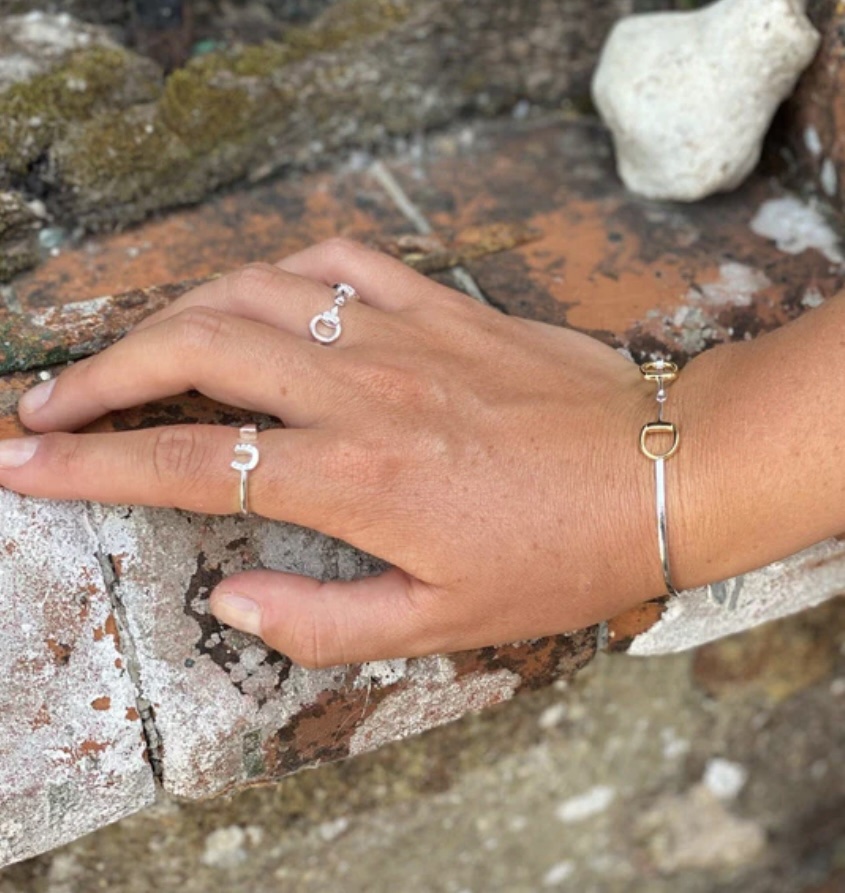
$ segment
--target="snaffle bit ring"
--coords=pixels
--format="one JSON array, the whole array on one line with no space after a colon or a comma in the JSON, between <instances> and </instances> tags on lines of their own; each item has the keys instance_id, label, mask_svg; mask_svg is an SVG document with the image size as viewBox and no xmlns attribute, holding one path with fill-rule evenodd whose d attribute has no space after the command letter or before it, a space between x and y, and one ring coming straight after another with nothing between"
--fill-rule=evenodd
<instances>
[{"instance_id":1,"label":"snaffle bit ring","mask_svg":"<svg viewBox=\"0 0 845 893\"><path fill-rule=\"evenodd\" d=\"M258 465L260 456L257 444L258 432L255 424L250 424L240 428L239 434L240 440L234 447L236 459L231 462L231 467L240 473L239 490L239 497L240 513L245 516L249 514L248 485L248 474Z\"/></svg>"},{"instance_id":2,"label":"snaffle bit ring","mask_svg":"<svg viewBox=\"0 0 845 893\"><path fill-rule=\"evenodd\" d=\"M344 283L338 283L333 286L335 293L333 306L328 310L314 316L310 321L309 329L314 339L323 344L331 344L339 338L342 332L342 325L339 314L340 308L350 301L358 299L359 295L351 285Z\"/></svg>"}]
</instances>

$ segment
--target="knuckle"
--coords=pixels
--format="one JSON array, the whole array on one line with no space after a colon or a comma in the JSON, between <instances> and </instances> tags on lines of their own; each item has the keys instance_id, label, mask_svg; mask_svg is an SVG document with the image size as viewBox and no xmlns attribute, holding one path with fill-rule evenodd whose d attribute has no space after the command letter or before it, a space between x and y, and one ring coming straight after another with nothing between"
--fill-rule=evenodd
<instances>
[{"instance_id":1,"label":"knuckle","mask_svg":"<svg viewBox=\"0 0 845 893\"><path fill-rule=\"evenodd\" d=\"M207 447L190 426L170 426L161 429L155 433L152 445L152 463L155 476L160 485L171 487L175 484L181 489L194 485L203 475L208 466Z\"/></svg>"},{"instance_id":2,"label":"knuckle","mask_svg":"<svg viewBox=\"0 0 845 893\"><path fill-rule=\"evenodd\" d=\"M255 262L247 264L227 277L231 301L239 304L244 299L256 293L265 293L275 287L278 283L280 271L271 264L260 262Z\"/></svg>"},{"instance_id":3,"label":"knuckle","mask_svg":"<svg viewBox=\"0 0 845 893\"><path fill-rule=\"evenodd\" d=\"M362 244L354 240L341 236L334 236L323 242L322 247L329 258L335 262L342 265L344 261L359 256L363 248Z\"/></svg>"},{"instance_id":4,"label":"knuckle","mask_svg":"<svg viewBox=\"0 0 845 893\"><path fill-rule=\"evenodd\" d=\"M209 307L198 306L189 308L179 313L175 319L177 337L180 347L193 352L205 352L215 349L226 336L229 326L226 314Z\"/></svg>"},{"instance_id":5,"label":"knuckle","mask_svg":"<svg viewBox=\"0 0 845 893\"><path fill-rule=\"evenodd\" d=\"M292 627L289 643L286 647L288 656L298 664L309 669L319 669L344 662L340 636L331 612L326 612L319 620L316 612L304 611Z\"/></svg>"},{"instance_id":6,"label":"knuckle","mask_svg":"<svg viewBox=\"0 0 845 893\"><path fill-rule=\"evenodd\" d=\"M41 435L40 453L57 479L71 480L83 470L84 462L83 439L71 434L54 432Z\"/></svg>"},{"instance_id":7,"label":"knuckle","mask_svg":"<svg viewBox=\"0 0 845 893\"><path fill-rule=\"evenodd\" d=\"M397 364L381 361L370 361L362 364L353 372L357 392L365 395L379 403L405 403L420 395L422 390L422 379L415 371Z\"/></svg>"},{"instance_id":8,"label":"knuckle","mask_svg":"<svg viewBox=\"0 0 845 893\"><path fill-rule=\"evenodd\" d=\"M396 438L372 432L359 438L339 441L325 456L325 476L357 499L364 492L368 498L374 498L394 486L406 465L408 460Z\"/></svg>"}]
</instances>

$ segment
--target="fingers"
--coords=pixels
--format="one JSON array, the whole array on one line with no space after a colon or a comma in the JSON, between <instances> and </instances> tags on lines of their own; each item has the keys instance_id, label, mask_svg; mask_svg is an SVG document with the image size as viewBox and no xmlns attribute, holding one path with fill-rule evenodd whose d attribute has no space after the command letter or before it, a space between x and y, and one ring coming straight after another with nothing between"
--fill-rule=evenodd
<instances>
[{"instance_id":1,"label":"fingers","mask_svg":"<svg viewBox=\"0 0 845 893\"><path fill-rule=\"evenodd\" d=\"M210 609L222 622L261 637L269 646L287 655L305 667L317 667L434 653L440 649L442 641L434 630L436 591L400 570L393 569L379 576L350 582L321 582L308 577L269 571L252 571L232 576L221 583L211 596Z\"/></svg>"},{"instance_id":2,"label":"fingers","mask_svg":"<svg viewBox=\"0 0 845 893\"><path fill-rule=\"evenodd\" d=\"M229 464L236 458L234 448L239 439L239 429L224 426L179 425L118 433L86 434L59 433L0 441L0 485L29 495L54 499L79 499L116 504L140 504L171 507L211 514L227 514L239 512L239 473ZM247 476L249 508L254 513L323 530L332 535L341 535L345 501L338 492L342 481L320 470L330 466L330 439L322 432L275 429L259 433L259 463ZM326 529L327 506L332 509L330 529Z\"/></svg>"},{"instance_id":3,"label":"fingers","mask_svg":"<svg viewBox=\"0 0 845 893\"><path fill-rule=\"evenodd\" d=\"M332 305L334 293L326 284L291 274L269 264L253 263L225 276L207 282L187 293L166 307L145 319L132 330L138 331L172 318L191 308L206 307L281 329L301 338L309 338L309 323L316 314L329 309Z\"/></svg>"},{"instance_id":4,"label":"fingers","mask_svg":"<svg viewBox=\"0 0 845 893\"><path fill-rule=\"evenodd\" d=\"M396 311L429 305L441 299L451 301L461 298L459 294L418 273L402 262L383 253L370 249L359 243L341 238L335 238L318 244L283 259L275 265L281 270L329 285L339 282L347 282L357 290L367 304L385 311Z\"/></svg>"},{"instance_id":5,"label":"fingers","mask_svg":"<svg viewBox=\"0 0 845 893\"><path fill-rule=\"evenodd\" d=\"M195 389L221 402L282 417L288 425L302 426L324 416L332 405L334 389L327 384L340 355L323 351L317 346L265 325L203 307L193 307L170 319L131 334L98 355L86 359L65 370L56 380L39 385L22 398L18 408L25 425L36 431L79 428L109 411L122 409Z\"/></svg>"}]
</instances>

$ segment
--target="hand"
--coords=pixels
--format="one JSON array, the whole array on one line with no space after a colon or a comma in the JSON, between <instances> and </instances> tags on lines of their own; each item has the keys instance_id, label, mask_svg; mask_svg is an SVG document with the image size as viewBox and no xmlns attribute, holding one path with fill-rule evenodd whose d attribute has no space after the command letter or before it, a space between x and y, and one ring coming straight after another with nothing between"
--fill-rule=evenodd
<instances>
[{"instance_id":1,"label":"hand","mask_svg":"<svg viewBox=\"0 0 845 893\"><path fill-rule=\"evenodd\" d=\"M169 506L206 513L233 513L238 509L238 476L230 467L238 431L224 426L177 426L128 432L69 434L106 413L195 388L222 402L278 417L286 426L260 433L261 464L249 475L250 508L257 514L318 529L388 561L394 568L377 578L329 583L259 569L225 579L211 595L211 608L222 621L256 634L303 665L317 666L458 650L582 628L663 591L654 520L652 466L638 451L639 429L656 415L652 386L644 383L636 366L599 341L573 331L508 317L415 273L400 262L350 242L334 239L272 265L253 265L196 289L148 319L108 350L74 365L21 399L21 420L41 435L3 443L19 464L0 461L0 483L19 492L54 498ZM679 556L685 554L696 525L695 446L683 446L672 462L686 467L670 480L670 521ZM309 339L311 317L332 306L332 282L351 282L363 298L341 308L342 336L328 348ZM670 390L667 418L693 424L684 389L685 371ZM691 565L676 564L677 585L698 583Z\"/></svg>"}]
</instances>

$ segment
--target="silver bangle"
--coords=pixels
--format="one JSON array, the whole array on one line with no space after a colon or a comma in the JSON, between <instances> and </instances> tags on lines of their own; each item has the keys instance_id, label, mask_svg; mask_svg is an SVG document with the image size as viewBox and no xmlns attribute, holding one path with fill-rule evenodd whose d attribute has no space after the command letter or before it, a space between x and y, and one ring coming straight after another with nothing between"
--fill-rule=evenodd
<instances>
[{"instance_id":1,"label":"silver bangle","mask_svg":"<svg viewBox=\"0 0 845 893\"><path fill-rule=\"evenodd\" d=\"M665 461L675 454L679 445L679 433L676 424L663 420L663 410L667 395L666 386L678 377L678 365L661 359L642 364L639 368L644 378L657 384L658 420L645 424L640 433L640 448L643 454L654 462L658 545L664 580L668 594L677 595L677 591L671 581L667 526L665 467ZM662 452L656 453L648 447L648 438L655 434L670 434L672 438L671 445Z\"/></svg>"}]
</instances>

